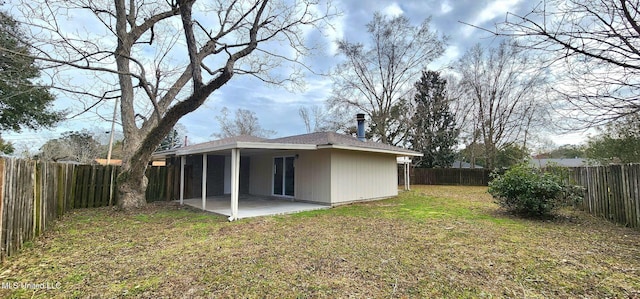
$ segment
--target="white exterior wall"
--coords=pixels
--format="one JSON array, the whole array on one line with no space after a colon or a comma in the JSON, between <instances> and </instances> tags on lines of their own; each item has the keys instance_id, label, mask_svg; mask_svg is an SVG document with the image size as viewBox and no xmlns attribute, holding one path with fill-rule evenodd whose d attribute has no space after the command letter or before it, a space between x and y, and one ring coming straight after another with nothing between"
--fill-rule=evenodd
<instances>
[{"instance_id":1,"label":"white exterior wall","mask_svg":"<svg viewBox=\"0 0 640 299\"><path fill-rule=\"evenodd\" d=\"M332 204L337 204L355 201L376 199L397 196L398 192L397 161L394 155L343 150L334 150L331 154L331 190Z\"/></svg>"}]
</instances>

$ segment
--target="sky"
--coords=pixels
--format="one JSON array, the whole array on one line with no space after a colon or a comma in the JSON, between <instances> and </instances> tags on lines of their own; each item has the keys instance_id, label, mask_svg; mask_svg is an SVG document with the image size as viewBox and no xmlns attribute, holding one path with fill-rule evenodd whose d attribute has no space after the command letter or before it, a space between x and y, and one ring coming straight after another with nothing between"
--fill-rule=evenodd
<instances>
[{"instance_id":1,"label":"sky","mask_svg":"<svg viewBox=\"0 0 640 299\"><path fill-rule=\"evenodd\" d=\"M376 11L391 16L404 15L416 26L426 18L430 16L432 29L448 37L448 42L444 55L432 63L428 68L436 70L442 69L465 53L467 49L477 43L497 45L498 41L488 33L464 24L462 22L485 28L493 28L494 24L503 20L507 12L511 12L521 14L531 10L532 1L522 0L437 0L404 0L400 1L380 0L341 0L334 3L343 14L332 22L332 27L336 30L327 31L321 41L324 45L323 50L310 60L310 67L325 72L340 62L340 57L335 55L335 40L343 38L352 41L366 41L366 26ZM280 87L267 85L253 78L237 76L209 97L206 103L196 111L182 118L180 122L185 129L190 144L204 142L215 139L212 134L220 131L216 117L224 106L232 112L239 108L254 111L262 128L278 132L272 138L306 133L305 125L298 113L299 107L322 106L331 93L331 83L330 78L315 76L306 78L306 89L301 92L290 92ZM107 142L108 134L113 108L105 107L97 113L87 113L64 122L50 130L40 130L36 132L28 130L18 133L4 133L1 137L14 143L19 151L28 150L33 154L47 140L59 137L63 132L84 129L94 133L99 141ZM550 135L552 141L558 145L579 143L585 140L584 132L564 135ZM64 99L59 99L55 108L66 109L74 103Z\"/></svg>"}]
</instances>

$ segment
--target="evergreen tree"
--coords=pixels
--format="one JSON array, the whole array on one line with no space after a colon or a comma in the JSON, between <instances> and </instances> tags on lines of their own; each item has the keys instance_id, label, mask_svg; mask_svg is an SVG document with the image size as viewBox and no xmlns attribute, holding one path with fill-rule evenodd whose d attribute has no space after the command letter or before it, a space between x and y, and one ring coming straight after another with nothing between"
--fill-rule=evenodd
<instances>
[{"instance_id":1,"label":"evergreen tree","mask_svg":"<svg viewBox=\"0 0 640 299\"><path fill-rule=\"evenodd\" d=\"M623 118L611 123L604 127L601 134L593 137L589 138L585 153L588 159L604 164L615 163L640 163L640 114L636 113L632 113Z\"/></svg>"},{"instance_id":2,"label":"evergreen tree","mask_svg":"<svg viewBox=\"0 0 640 299\"><path fill-rule=\"evenodd\" d=\"M22 127L34 129L44 126L49 127L64 117L60 112L55 112L50 110L54 97L45 87L35 85L32 80L39 77L40 73L33 58L29 56L29 45L19 40L21 33L16 22L7 14L0 12L0 131L10 130L19 132Z\"/></svg>"},{"instance_id":3,"label":"evergreen tree","mask_svg":"<svg viewBox=\"0 0 640 299\"><path fill-rule=\"evenodd\" d=\"M182 142L183 138L178 130L174 128L161 142L156 151L162 151L180 147L184 146Z\"/></svg>"},{"instance_id":4,"label":"evergreen tree","mask_svg":"<svg viewBox=\"0 0 640 299\"><path fill-rule=\"evenodd\" d=\"M446 79L440 77L439 72L431 71L423 71L420 80L414 84L417 91L414 97L416 105L416 111L413 117L413 131L410 140L413 149L424 154L417 163L417 167L423 167L427 168L440 167L445 168L451 166L455 158L455 147L457 143L457 139L459 131L456 127L454 116L450 109L450 101L447 97L446 90Z\"/></svg>"},{"instance_id":5,"label":"evergreen tree","mask_svg":"<svg viewBox=\"0 0 640 299\"><path fill-rule=\"evenodd\" d=\"M0 154L10 155L14 153L15 151L15 149L12 143L5 140L0 137Z\"/></svg>"}]
</instances>

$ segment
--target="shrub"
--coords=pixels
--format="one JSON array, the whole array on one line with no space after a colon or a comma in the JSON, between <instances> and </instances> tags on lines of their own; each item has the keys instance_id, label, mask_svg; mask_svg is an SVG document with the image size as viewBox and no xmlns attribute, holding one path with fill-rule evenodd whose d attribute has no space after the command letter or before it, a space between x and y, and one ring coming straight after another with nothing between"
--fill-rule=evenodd
<instances>
[{"instance_id":1,"label":"shrub","mask_svg":"<svg viewBox=\"0 0 640 299\"><path fill-rule=\"evenodd\" d=\"M519 164L509 169L502 175L494 175L494 179L489 184L489 192L500 206L514 213L534 216L549 215L555 207L565 204L569 195L573 196L573 193L567 194L567 190L571 190L570 186L566 186L563 182L563 177L556 171L546 172L530 166L526 164Z\"/></svg>"}]
</instances>

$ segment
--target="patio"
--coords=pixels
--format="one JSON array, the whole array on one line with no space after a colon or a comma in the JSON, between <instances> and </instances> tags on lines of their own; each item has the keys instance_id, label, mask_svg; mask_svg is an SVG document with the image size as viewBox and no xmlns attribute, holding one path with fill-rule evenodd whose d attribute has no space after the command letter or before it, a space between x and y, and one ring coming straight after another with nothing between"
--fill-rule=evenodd
<instances>
[{"instance_id":1,"label":"patio","mask_svg":"<svg viewBox=\"0 0 640 299\"><path fill-rule=\"evenodd\" d=\"M245 218L296 213L298 212L331 208L327 205L316 204L304 202L299 202L283 199L245 195L240 195L238 202L238 218ZM205 210L211 212L227 216L231 216L231 198L229 194L225 196L214 196L206 198ZM202 209L202 198L192 198L190 199L184 199L184 204L200 209Z\"/></svg>"}]
</instances>

